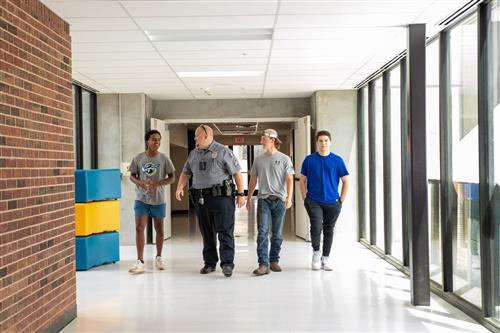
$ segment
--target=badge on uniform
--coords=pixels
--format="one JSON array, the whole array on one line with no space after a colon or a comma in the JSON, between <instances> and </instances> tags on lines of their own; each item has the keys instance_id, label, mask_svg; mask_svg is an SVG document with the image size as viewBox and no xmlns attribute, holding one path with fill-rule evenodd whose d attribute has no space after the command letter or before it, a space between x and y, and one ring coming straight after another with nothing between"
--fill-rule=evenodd
<instances>
[{"instance_id":1,"label":"badge on uniform","mask_svg":"<svg viewBox=\"0 0 500 333\"><path fill-rule=\"evenodd\" d=\"M206 161L200 161L199 164L199 170L203 171L206 170L206 165L207 165Z\"/></svg>"},{"instance_id":2,"label":"badge on uniform","mask_svg":"<svg viewBox=\"0 0 500 333\"><path fill-rule=\"evenodd\" d=\"M217 157L217 152L212 152L211 157L213 158L211 159L216 159Z\"/></svg>"}]
</instances>

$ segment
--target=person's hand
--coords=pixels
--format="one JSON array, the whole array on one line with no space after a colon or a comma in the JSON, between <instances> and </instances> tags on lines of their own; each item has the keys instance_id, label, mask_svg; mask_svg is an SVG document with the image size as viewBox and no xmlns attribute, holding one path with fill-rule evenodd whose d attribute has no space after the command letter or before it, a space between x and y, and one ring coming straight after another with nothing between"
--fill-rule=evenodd
<instances>
[{"instance_id":1,"label":"person's hand","mask_svg":"<svg viewBox=\"0 0 500 333\"><path fill-rule=\"evenodd\" d=\"M292 199L291 197L287 197L285 201L285 205L286 209L289 209L292 205Z\"/></svg>"},{"instance_id":2,"label":"person's hand","mask_svg":"<svg viewBox=\"0 0 500 333\"><path fill-rule=\"evenodd\" d=\"M246 201L246 197L242 196L237 196L236 203L238 208L240 208L244 206Z\"/></svg>"},{"instance_id":3,"label":"person's hand","mask_svg":"<svg viewBox=\"0 0 500 333\"><path fill-rule=\"evenodd\" d=\"M183 189L177 189L175 193L176 199L179 201L181 201L183 196L184 196L184 192Z\"/></svg>"},{"instance_id":4,"label":"person's hand","mask_svg":"<svg viewBox=\"0 0 500 333\"><path fill-rule=\"evenodd\" d=\"M247 210L251 210L253 205L253 201L251 199L247 199L246 206Z\"/></svg>"},{"instance_id":5,"label":"person's hand","mask_svg":"<svg viewBox=\"0 0 500 333\"><path fill-rule=\"evenodd\" d=\"M141 188L148 192L149 190L148 181L139 181L137 185Z\"/></svg>"}]
</instances>

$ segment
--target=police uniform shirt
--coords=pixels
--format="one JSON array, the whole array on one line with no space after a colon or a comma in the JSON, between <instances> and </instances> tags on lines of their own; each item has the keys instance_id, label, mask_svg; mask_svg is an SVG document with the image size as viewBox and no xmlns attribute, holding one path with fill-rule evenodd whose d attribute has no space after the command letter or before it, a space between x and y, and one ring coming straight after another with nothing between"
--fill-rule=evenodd
<instances>
[{"instance_id":1,"label":"police uniform shirt","mask_svg":"<svg viewBox=\"0 0 500 333\"><path fill-rule=\"evenodd\" d=\"M220 184L225 180L229 178L235 173L241 169L238 161L231 150L214 140L206 149L202 149L196 148L191 151L183 168L183 172L192 178L192 188L199 189L209 188L215 185Z\"/></svg>"}]
</instances>

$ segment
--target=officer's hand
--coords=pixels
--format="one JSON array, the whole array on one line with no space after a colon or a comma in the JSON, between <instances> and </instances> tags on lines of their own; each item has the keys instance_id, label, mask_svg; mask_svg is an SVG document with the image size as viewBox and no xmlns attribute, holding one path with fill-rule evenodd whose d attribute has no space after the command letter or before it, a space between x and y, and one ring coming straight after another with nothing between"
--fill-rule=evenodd
<instances>
[{"instance_id":1,"label":"officer's hand","mask_svg":"<svg viewBox=\"0 0 500 333\"><path fill-rule=\"evenodd\" d=\"M237 207L240 208L244 206L245 204L246 197L242 196L237 196Z\"/></svg>"},{"instance_id":2,"label":"officer's hand","mask_svg":"<svg viewBox=\"0 0 500 333\"><path fill-rule=\"evenodd\" d=\"M289 209L292 205L292 199L291 197L287 197L285 201L285 205L286 209Z\"/></svg>"},{"instance_id":3,"label":"officer's hand","mask_svg":"<svg viewBox=\"0 0 500 333\"><path fill-rule=\"evenodd\" d=\"M252 208L252 200L247 200L246 205L247 210L251 210Z\"/></svg>"},{"instance_id":4,"label":"officer's hand","mask_svg":"<svg viewBox=\"0 0 500 333\"><path fill-rule=\"evenodd\" d=\"M182 200L182 198L184 195L183 189L177 189L175 195L177 200L180 201Z\"/></svg>"}]
</instances>

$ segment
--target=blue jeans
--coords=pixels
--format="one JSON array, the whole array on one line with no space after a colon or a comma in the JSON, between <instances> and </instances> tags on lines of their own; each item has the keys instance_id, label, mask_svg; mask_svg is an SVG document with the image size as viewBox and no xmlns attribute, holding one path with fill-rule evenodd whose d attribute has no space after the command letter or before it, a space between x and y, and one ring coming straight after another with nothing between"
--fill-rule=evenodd
<instances>
[{"instance_id":1,"label":"blue jeans","mask_svg":"<svg viewBox=\"0 0 500 333\"><path fill-rule=\"evenodd\" d=\"M257 220L258 226L257 247L258 261L259 265L269 266L270 262L279 262L279 255L283 238L282 232L283 228L285 212L286 211L284 202L279 199L275 200L266 198L266 199L258 199ZM270 227L272 232L271 241L271 248L269 252L269 235Z\"/></svg>"}]
</instances>

